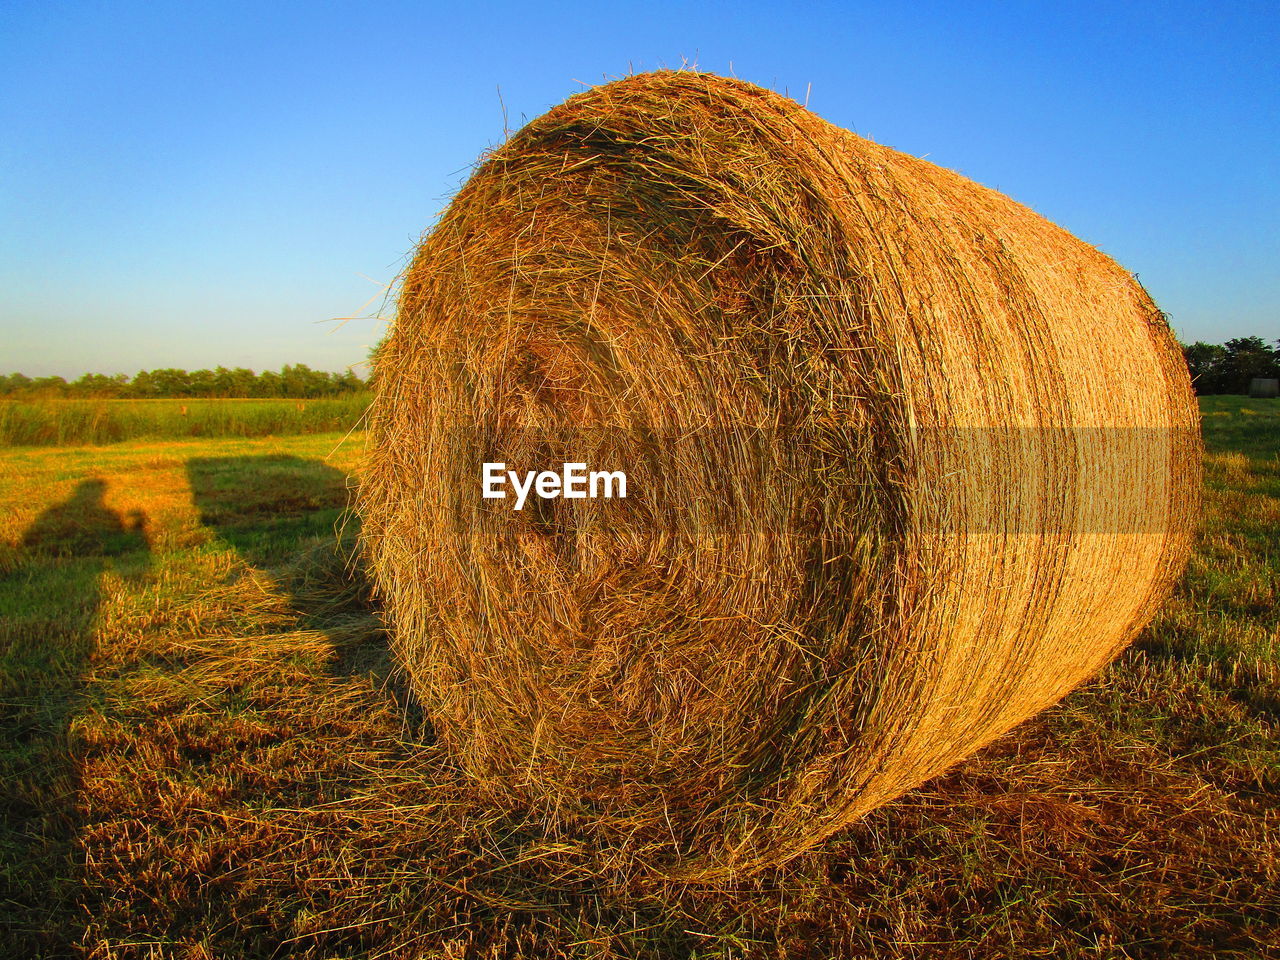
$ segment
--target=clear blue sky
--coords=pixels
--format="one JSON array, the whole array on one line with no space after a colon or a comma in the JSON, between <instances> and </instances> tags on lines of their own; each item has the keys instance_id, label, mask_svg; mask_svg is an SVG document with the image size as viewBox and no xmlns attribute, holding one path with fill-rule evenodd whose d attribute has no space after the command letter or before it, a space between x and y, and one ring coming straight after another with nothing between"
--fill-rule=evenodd
<instances>
[{"instance_id":1,"label":"clear blue sky","mask_svg":"<svg viewBox=\"0 0 1280 960\"><path fill-rule=\"evenodd\" d=\"M729 3L547 4L523 3L7 3L0 4L0 371L71 374L239 364L259 369L296 361L335 370L361 360L382 329L377 321L323 322L356 312L392 277L482 150L503 136L500 89L514 128L589 82L684 61L791 93L829 120L1003 190L1108 252L1141 277L1186 340L1280 333L1280 6L1270 3Z\"/></svg>"}]
</instances>

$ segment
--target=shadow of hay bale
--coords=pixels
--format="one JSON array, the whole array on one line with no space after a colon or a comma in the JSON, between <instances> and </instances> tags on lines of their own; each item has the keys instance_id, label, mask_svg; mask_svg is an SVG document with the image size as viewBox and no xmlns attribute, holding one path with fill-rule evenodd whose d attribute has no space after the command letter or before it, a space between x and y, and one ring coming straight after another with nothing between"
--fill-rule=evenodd
<instances>
[{"instance_id":1,"label":"shadow of hay bale","mask_svg":"<svg viewBox=\"0 0 1280 960\"><path fill-rule=\"evenodd\" d=\"M233 457L193 458L186 465L194 502L204 523L218 538L279 588L298 617L298 628L322 631L334 646L334 670L342 674L367 674L380 684L390 684L394 672L358 538L358 520L348 514L348 475L320 461L288 455L271 454ZM398 693L407 708L414 709L402 690Z\"/></svg>"}]
</instances>

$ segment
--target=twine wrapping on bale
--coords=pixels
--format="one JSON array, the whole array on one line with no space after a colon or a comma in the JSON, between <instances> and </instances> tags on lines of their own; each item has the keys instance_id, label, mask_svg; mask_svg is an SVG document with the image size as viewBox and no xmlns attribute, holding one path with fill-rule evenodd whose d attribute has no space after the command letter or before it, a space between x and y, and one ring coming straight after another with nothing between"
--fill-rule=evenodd
<instances>
[{"instance_id":1,"label":"twine wrapping on bale","mask_svg":"<svg viewBox=\"0 0 1280 960\"><path fill-rule=\"evenodd\" d=\"M1149 619L1187 559L1197 503L1200 447L1190 378L1163 316L1137 283L1110 259L1004 195L830 125L791 100L745 83L689 71L634 76L581 93L529 124L484 160L425 239L402 282L397 319L377 355L367 475L360 492L366 549L394 631L394 649L447 745L494 795L533 805L555 821L590 825L669 872L699 877L781 861L941 771L1063 695L1114 657ZM480 465L491 460L522 472L572 461L628 473L627 499L482 500Z\"/></svg>"}]
</instances>

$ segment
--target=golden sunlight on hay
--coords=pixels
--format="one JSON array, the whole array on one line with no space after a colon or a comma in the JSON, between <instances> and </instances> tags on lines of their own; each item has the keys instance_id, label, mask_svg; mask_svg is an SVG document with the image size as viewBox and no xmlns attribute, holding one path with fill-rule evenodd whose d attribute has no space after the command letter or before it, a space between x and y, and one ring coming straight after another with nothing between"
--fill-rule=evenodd
<instances>
[{"instance_id":1,"label":"golden sunlight on hay","mask_svg":"<svg viewBox=\"0 0 1280 960\"><path fill-rule=\"evenodd\" d=\"M367 551L407 674L449 746L494 795L543 808L549 818L594 827L665 872L694 877L758 867L793 855L942 770L1061 697L1115 656L1151 616L1186 561L1196 511L1200 455L1195 404L1185 366L1161 312L1118 264L1021 205L950 172L835 128L790 100L745 83L687 71L635 76L579 94L528 125L482 163L420 248L404 279L396 322L378 356L367 478L360 492ZM626 499L482 500L481 464L500 461L524 471L575 462L628 474Z\"/></svg>"}]
</instances>

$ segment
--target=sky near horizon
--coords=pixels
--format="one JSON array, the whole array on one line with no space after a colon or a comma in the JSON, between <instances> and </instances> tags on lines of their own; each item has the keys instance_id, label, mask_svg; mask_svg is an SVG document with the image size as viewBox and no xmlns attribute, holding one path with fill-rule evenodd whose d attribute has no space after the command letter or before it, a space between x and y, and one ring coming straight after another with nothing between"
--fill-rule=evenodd
<instances>
[{"instance_id":1,"label":"sky near horizon","mask_svg":"<svg viewBox=\"0 0 1280 960\"><path fill-rule=\"evenodd\" d=\"M0 371L39 375L225 365L264 369L299 362L334 371L362 361L384 330L379 319L332 320L370 312L481 152L515 128L583 87L638 70L689 63L791 94L827 120L1006 192L1106 252L1139 276L1185 341L1280 335L1280 9L1273 3L1186 3L674 3L566 4L9 2L0 7Z\"/></svg>"}]
</instances>

